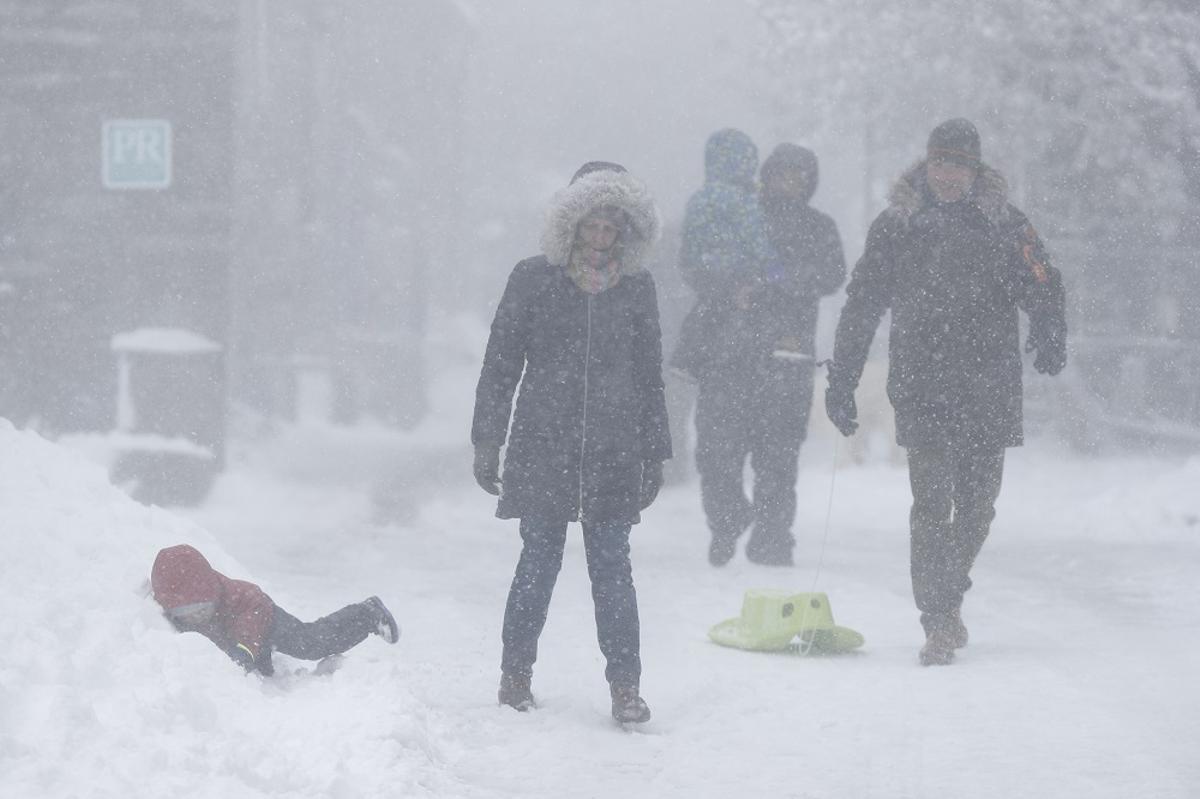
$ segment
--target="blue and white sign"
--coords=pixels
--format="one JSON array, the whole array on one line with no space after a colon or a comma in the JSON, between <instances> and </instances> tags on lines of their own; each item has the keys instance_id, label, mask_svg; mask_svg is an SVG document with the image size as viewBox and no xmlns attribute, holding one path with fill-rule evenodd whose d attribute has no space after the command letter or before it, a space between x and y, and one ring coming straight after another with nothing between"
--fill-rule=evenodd
<instances>
[{"instance_id":1,"label":"blue and white sign","mask_svg":"<svg viewBox=\"0 0 1200 799\"><path fill-rule=\"evenodd\" d=\"M164 189L170 186L172 175L172 129L169 121L158 119L118 119L105 121L103 125L103 146L102 173L104 186L109 189Z\"/></svg>"}]
</instances>

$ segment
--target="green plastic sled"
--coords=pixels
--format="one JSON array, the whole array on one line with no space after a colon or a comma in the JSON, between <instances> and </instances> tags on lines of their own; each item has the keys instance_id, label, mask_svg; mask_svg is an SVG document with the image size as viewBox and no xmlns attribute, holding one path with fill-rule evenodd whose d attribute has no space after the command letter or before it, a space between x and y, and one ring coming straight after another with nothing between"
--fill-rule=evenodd
<instances>
[{"instance_id":1,"label":"green plastic sled","mask_svg":"<svg viewBox=\"0 0 1200 799\"><path fill-rule=\"evenodd\" d=\"M718 623L709 630L709 637L717 644L752 651L790 651L808 654L834 654L847 652L862 646L865 640L858 632L835 624L827 595L823 593L791 593L776 590L752 589L745 593L740 617Z\"/></svg>"}]
</instances>

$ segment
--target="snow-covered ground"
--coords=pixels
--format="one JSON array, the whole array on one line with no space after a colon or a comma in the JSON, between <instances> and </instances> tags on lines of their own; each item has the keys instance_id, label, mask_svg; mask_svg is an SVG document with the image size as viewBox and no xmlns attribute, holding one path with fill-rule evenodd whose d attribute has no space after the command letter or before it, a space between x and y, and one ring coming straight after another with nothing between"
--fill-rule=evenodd
<instances>
[{"instance_id":1,"label":"snow-covered ground","mask_svg":"<svg viewBox=\"0 0 1200 799\"><path fill-rule=\"evenodd\" d=\"M634 561L643 625L643 691L656 716L642 732L626 733L611 724L578 529L572 533L533 683L542 708L525 716L495 705L502 606L519 546L515 523L494 520L492 501L472 484L466 442L473 376L466 358L434 385L436 414L422 429L406 436L366 426L344 431L312 421L256 436L242 430L231 468L204 507L186 512L141 508L107 485L102 470L74 451L0 424L0 792L2 797L539 797L1101 797L1192 797L1200 795L1200 602L1200 460L1078 459L1044 443L1011 453L994 533L977 566L964 614L973 638L952 668L920 668L915 659L922 637L908 589L906 471L883 463L838 469L823 568L817 573L831 484L832 440L818 431L803 457L797 568L708 567L704 524L694 484L668 488L634 534ZM278 657L275 679L245 676L202 637L174 634L140 589L158 547L191 542L229 575L253 579L290 612L309 619L376 592L393 608L405 632L394 648L372 636L330 675L316 675L311 664ZM857 656L808 659L725 650L706 640L708 626L736 614L747 587L809 590L814 582L830 595L837 621L865 633L867 645Z\"/></svg>"}]
</instances>

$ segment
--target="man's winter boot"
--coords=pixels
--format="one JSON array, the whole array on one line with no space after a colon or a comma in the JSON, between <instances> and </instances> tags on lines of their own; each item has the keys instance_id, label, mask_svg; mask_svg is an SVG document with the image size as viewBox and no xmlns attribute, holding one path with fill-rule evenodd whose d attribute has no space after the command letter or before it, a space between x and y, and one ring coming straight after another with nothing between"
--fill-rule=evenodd
<instances>
[{"instance_id":1,"label":"man's winter boot","mask_svg":"<svg viewBox=\"0 0 1200 799\"><path fill-rule=\"evenodd\" d=\"M381 637L389 644L395 644L400 638L400 629L392 614L377 596L373 596L362 602L374 615L376 626L373 632Z\"/></svg>"},{"instance_id":2,"label":"man's winter boot","mask_svg":"<svg viewBox=\"0 0 1200 799\"><path fill-rule=\"evenodd\" d=\"M779 536L769 537L756 527L747 544L745 550L747 560L757 565L786 567L794 565L793 560L793 544L789 536Z\"/></svg>"},{"instance_id":3,"label":"man's winter boot","mask_svg":"<svg viewBox=\"0 0 1200 799\"><path fill-rule=\"evenodd\" d=\"M969 639L969 635L968 630L962 620L961 611L956 609L951 615L949 620L950 630L950 634L954 648L959 649L967 646Z\"/></svg>"},{"instance_id":4,"label":"man's winter boot","mask_svg":"<svg viewBox=\"0 0 1200 799\"><path fill-rule=\"evenodd\" d=\"M926 635L926 641L919 654L919 660L922 666L941 665L948 665L953 661L956 641L952 614L939 614L922 620Z\"/></svg>"},{"instance_id":5,"label":"man's winter boot","mask_svg":"<svg viewBox=\"0 0 1200 799\"><path fill-rule=\"evenodd\" d=\"M708 558L711 565L715 567L722 567L728 564L733 558L736 553L736 538L714 535L710 543Z\"/></svg>"},{"instance_id":6,"label":"man's winter boot","mask_svg":"<svg viewBox=\"0 0 1200 799\"><path fill-rule=\"evenodd\" d=\"M943 665L950 665L954 659L954 651L953 642L947 634L940 632L935 632L928 635L926 641L919 654L919 659L922 666Z\"/></svg>"},{"instance_id":7,"label":"man's winter boot","mask_svg":"<svg viewBox=\"0 0 1200 799\"><path fill-rule=\"evenodd\" d=\"M618 722L623 724L648 722L651 717L651 711L646 703L639 694L638 685L612 683L610 690L612 701L612 716Z\"/></svg>"},{"instance_id":8,"label":"man's winter boot","mask_svg":"<svg viewBox=\"0 0 1200 799\"><path fill-rule=\"evenodd\" d=\"M709 563L715 567L722 567L728 564L736 554L737 542L740 537L751 525L754 521L754 512L752 506L744 498L733 513L732 517L716 526L721 529L713 531L709 549Z\"/></svg>"},{"instance_id":9,"label":"man's winter boot","mask_svg":"<svg viewBox=\"0 0 1200 799\"><path fill-rule=\"evenodd\" d=\"M498 693L498 703L513 708L519 712L527 712L535 708L536 704L531 691L531 677L507 672L502 672Z\"/></svg>"}]
</instances>

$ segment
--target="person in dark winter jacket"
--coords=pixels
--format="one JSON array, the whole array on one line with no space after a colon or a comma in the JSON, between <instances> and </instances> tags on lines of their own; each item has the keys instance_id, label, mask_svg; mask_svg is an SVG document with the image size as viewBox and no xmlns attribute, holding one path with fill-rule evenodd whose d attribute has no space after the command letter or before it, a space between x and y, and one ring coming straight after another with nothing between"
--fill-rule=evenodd
<instances>
[{"instance_id":1,"label":"person in dark winter jacket","mask_svg":"<svg viewBox=\"0 0 1200 799\"><path fill-rule=\"evenodd\" d=\"M769 182L761 198L756 191L757 149L747 135L729 128L713 134L706 145L706 183L689 201L685 217L679 269L698 294L697 304L686 324L672 364L691 373L698 382L696 462L710 534L709 559L714 566L726 565L735 554L738 538L753 524L746 550L747 559L765 565L789 565L792 561L797 456L805 435L812 388L813 346L818 296L836 289L844 278L845 266L833 221L807 206L817 181L815 157L801 148L783 145L764 166L763 178ZM748 457L755 474L753 500L747 499L742 474Z\"/></svg>"},{"instance_id":2,"label":"person in dark winter jacket","mask_svg":"<svg viewBox=\"0 0 1200 799\"><path fill-rule=\"evenodd\" d=\"M590 161L552 201L541 241L543 254L521 261L513 270L496 311L477 388L472 433L475 480L489 493L499 495L497 517L519 519L523 548L510 589L504 619L499 702L523 712L534 707L530 677L561 561L568 522L580 520L592 587L599 644L606 659L614 717L620 721L645 722L651 713L640 695L640 632L629 545L630 528L655 498L662 482L662 463L672 456L663 389L660 328L654 282L642 265L661 228L657 210L645 187L620 165ZM499 470L499 450L508 443L502 477ZM514 412L512 399L521 384Z\"/></svg>"},{"instance_id":3,"label":"person in dark winter jacket","mask_svg":"<svg viewBox=\"0 0 1200 799\"><path fill-rule=\"evenodd\" d=\"M741 417L743 423L731 426L734 435L746 431L744 450L754 467L754 525L745 551L749 560L765 565L790 565L795 541L791 531L796 505L795 489L799 451L805 438L812 401L815 340L819 299L836 291L846 279L846 266L840 237L834 219L808 205L818 186L818 162L814 152L794 144L782 143L773 150L760 168L761 197L768 237L778 260L778 275L759 290L761 322L768 327L762 341L770 347L770 360L757 356L762 369L746 400L730 412ZM740 472L744 455L740 453L735 465L731 458L727 467Z\"/></svg>"},{"instance_id":4,"label":"person in dark winter jacket","mask_svg":"<svg viewBox=\"0 0 1200 799\"><path fill-rule=\"evenodd\" d=\"M275 604L258 586L246 581L230 579L213 568L202 554L192 546L182 544L163 549L157 555L152 568L151 583L153 595L174 627L181 632L197 632L205 636L248 672L255 671L265 676L273 675L272 651L278 651L298 659L316 660L345 652L373 633L394 644L399 638L399 626L378 596L353 604L311 623L302 622Z\"/></svg>"},{"instance_id":5,"label":"person in dark winter jacket","mask_svg":"<svg viewBox=\"0 0 1200 799\"><path fill-rule=\"evenodd\" d=\"M1027 350L1036 350L1035 369L1056 375L1066 364L1065 296L1060 273L1050 265L1042 243L1026 216L1009 203L1003 177L982 161L979 134L968 120L954 119L937 126L930 135L925 158L905 173L892 192L889 207L871 224L864 253L854 269L837 330L826 398L827 415L845 436L857 429L854 393L875 331L885 311L891 310L888 391L895 413L898 444L907 450L913 502L910 517L912 586L927 640L919 656L923 665L948 664L968 637L960 612L964 594L971 586L970 570L987 536L1000 489L1005 448L1022 444L1022 370L1017 309L1025 310L1031 322Z\"/></svg>"}]
</instances>

